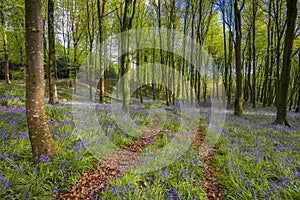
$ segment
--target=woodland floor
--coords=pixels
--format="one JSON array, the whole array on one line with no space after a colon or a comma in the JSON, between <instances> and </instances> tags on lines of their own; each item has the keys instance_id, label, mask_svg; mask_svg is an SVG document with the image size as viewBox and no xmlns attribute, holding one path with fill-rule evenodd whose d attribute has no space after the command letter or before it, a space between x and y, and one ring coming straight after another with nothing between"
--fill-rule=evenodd
<instances>
[{"instance_id":1,"label":"woodland floor","mask_svg":"<svg viewBox=\"0 0 300 200\"><path fill-rule=\"evenodd\" d=\"M58 155L53 158L43 157L42 162L32 165L29 161L31 157L31 152L26 125L24 85L17 85L7 86L1 83L0 90L0 199L300 199L300 114L292 111L287 114L292 127L284 127L271 125L275 118L276 109L272 107L262 108L259 103L257 108L252 108L245 103L245 117L240 118L233 115L233 111L230 107L226 109L227 113L221 135L214 147L210 149L205 139L209 131L210 121L212 109L210 105L204 103L200 109L196 110L197 118L182 115L180 106L165 106L160 103L155 104L155 108L165 111L161 116L158 112L151 112L152 107L148 104L132 104L130 115L135 123L141 128L142 132L139 138L130 136L124 132L113 115L109 104L103 105L96 105L95 111L99 121L109 140L120 148L100 161L85 146L85 139L77 136L76 125L72 112L72 105L67 102L70 98L67 88L59 90L60 99L66 99L61 105L46 105L46 113L51 133L58 146ZM129 170L139 166L142 158L140 155L164 148L174 137L179 130L182 120L188 124L188 131L184 133L186 137L191 139L192 145L167 165L159 169L145 173L133 173Z\"/></svg>"}]
</instances>

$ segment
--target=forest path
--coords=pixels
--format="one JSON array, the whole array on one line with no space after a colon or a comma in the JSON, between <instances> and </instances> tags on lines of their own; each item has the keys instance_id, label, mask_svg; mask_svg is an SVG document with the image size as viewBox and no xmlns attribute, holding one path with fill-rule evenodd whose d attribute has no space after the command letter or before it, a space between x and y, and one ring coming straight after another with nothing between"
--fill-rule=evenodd
<instances>
[{"instance_id":1,"label":"forest path","mask_svg":"<svg viewBox=\"0 0 300 200\"><path fill-rule=\"evenodd\" d=\"M202 160L203 166L203 173L205 178L203 186L204 191L207 198L207 199L212 200L220 200L225 194L222 190L221 186L218 183L216 179L217 174L219 170L219 169L213 166L214 158L216 156L216 152L215 152L218 148L218 146L214 146L213 148L209 147L209 145L205 143L205 135L198 129L196 124L191 124L196 128L192 129L197 131L194 138L194 142L196 150L198 154Z\"/></svg>"},{"instance_id":2,"label":"forest path","mask_svg":"<svg viewBox=\"0 0 300 200\"><path fill-rule=\"evenodd\" d=\"M108 181L122 177L124 171L129 170L138 165L141 157L139 155L140 150L150 145L156 138L161 136L163 125L162 121L156 114L149 128L144 131L141 137L137 140L132 142L121 150L119 150L102 161L95 171L93 171L84 174L78 182L68 192L57 194L56 199L64 200L71 199L80 199L78 200L94 199L96 194L104 188ZM186 137L192 137L193 139L194 146L203 163L203 172L205 179L202 187L208 200L220 200L224 194L216 179L218 169L213 166L213 159L216 154L215 151L219 147L210 148L204 141L205 136L198 127L198 124L194 122L188 122L190 130Z\"/></svg>"},{"instance_id":3,"label":"forest path","mask_svg":"<svg viewBox=\"0 0 300 200\"><path fill-rule=\"evenodd\" d=\"M84 200L89 199L94 199L95 195L102 189L103 189L108 180L113 180L117 178L122 176L123 172L132 168L139 163L141 158L138 153L139 151L148 146L158 137L163 130L160 130L163 126L160 119L156 116L152 122L149 128L145 130L139 139L131 142L130 144L102 160L99 167L94 171L89 172L84 174L78 182L70 190L65 193L56 195L56 199L66 200L67 199L80 199Z\"/></svg>"}]
</instances>

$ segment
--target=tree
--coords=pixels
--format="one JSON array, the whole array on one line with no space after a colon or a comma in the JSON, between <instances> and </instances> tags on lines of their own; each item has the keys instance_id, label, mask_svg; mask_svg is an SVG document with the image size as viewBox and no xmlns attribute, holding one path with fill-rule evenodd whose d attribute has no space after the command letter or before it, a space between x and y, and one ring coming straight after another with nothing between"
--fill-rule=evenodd
<instances>
[{"instance_id":1,"label":"tree","mask_svg":"<svg viewBox=\"0 0 300 200\"><path fill-rule=\"evenodd\" d=\"M50 104L54 104L58 103L58 98L57 94L56 83L55 82L57 77L56 56L55 41L54 22L54 0L48 0L48 36L49 48L48 67L48 74L49 94L49 102Z\"/></svg>"},{"instance_id":2,"label":"tree","mask_svg":"<svg viewBox=\"0 0 300 200\"><path fill-rule=\"evenodd\" d=\"M256 93L256 58L256 47L255 43L256 41L255 37L256 33L256 21L257 7L256 3L257 4L256 0L252 0L252 15L253 19L252 24L252 59L253 66L252 81L252 100L251 98L253 108L257 107L256 106L256 101L255 97Z\"/></svg>"},{"instance_id":3,"label":"tree","mask_svg":"<svg viewBox=\"0 0 300 200\"><path fill-rule=\"evenodd\" d=\"M129 39L129 35L127 31L131 29L132 25L132 23L135 13L136 0L126 0L125 3L123 10L123 14L122 19L119 15L120 27L121 25L121 53L122 51L121 60L121 78L123 75L122 84L121 82L122 92L122 101L123 99L122 108L123 110L129 112L130 108L130 64Z\"/></svg>"},{"instance_id":4,"label":"tree","mask_svg":"<svg viewBox=\"0 0 300 200\"><path fill-rule=\"evenodd\" d=\"M91 7L90 9L89 2L88 0L86 2L87 20L87 26L88 40L87 44L89 47L89 59L87 71L88 75L89 89L89 98L92 102L93 96L92 88L93 86L93 73L95 69L93 68L96 66L94 66L93 51L92 53L95 36L95 17L94 8L94 4L93 0L91 3ZM101 58L101 53L100 56Z\"/></svg>"},{"instance_id":5,"label":"tree","mask_svg":"<svg viewBox=\"0 0 300 200\"><path fill-rule=\"evenodd\" d=\"M232 89L232 70L233 50L233 5L232 1L219 0L218 3L221 10L222 15L223 27L223 33L224 53L224 72L224 76L223 80L226 94L228 99L227 102L229 104L231 103ZM228 44L227 46L226 28L226 24L228 28ZM227 50L228 47L228 52Z\"/></svg>"},{"instance_id":6,"label":"tree","mask_svg":"<svg viewBox=\"0 0 300 200\"><path fill-rule=\"evenodd\" d=\"M271 25L272 19L271 21L271 16L269 13L271 10L271 6L272 6L271 2L269 2L268 9L268 18L267 35L267 42L268 40L267 46L265 62L265 71L264 84L263 101L263 107L266 107L268 99L267 97L268 97L267 95L269 91L267 91L272 89L268 87L268 82L272 83L271 82L271 80L269 80L269 75L270 71L272 71L270 64L270 60L271 44Z\"/></svg>"},{"instance_id":7,"label":"tree","mask_svg":"<svg viewBox=\"0 0 300 200\"><path fill-rule=\"evenodd\" d=\"M242 11L244 4L244 0L241 7L239 7L239 0L235 0L234 5L235 25L235 31L236 37L235 46L235 50L236 72L236 95L234 109L234 114L239 116L243 116L243 74L241 62L241 39L242 35L241 28L241 9Z\"/></svg>"},{"instance_id":8,"label":"tree","mask_svg":"<svg viewBox=\"0 0 300 200\"><path fill-rule=\"evenodd\" d=\"M228 71L227 62L227 49L226 34L226 30L225 13L225 0L220 0L219 2L218 0L218 5L221 11L222 15L222 29L223 37L224 53L224 76L223 81L225 89L226 92L227 90Z\"/></svg>"},{"instance_id":9,"label":"tree","mask_svg":"<svg viewBox=\"0 0 300 200\"><path fill-rule=\"evenodd\" d=\"M280 71L281 53L282 39L284 35L285 28L287 24L288 23L284 22L282 9L283 5L283 1L273 1L274 19L275 23L276 37L276 73L277 81L275 89L276 87L276 106L278 106L280 95Z\"/></svg>"},{"instance_id":10,"label":"tree","mask_svg":"<svg viewBox=\"0 0 300 200\"><path fill-rule=\"evenodd\" d=\"M10 78L9 75L9 65L8 48L8 43L7 39L6 28L4 14L4 7L2 2L0 5L0 13L1 27L3 39L4 53L4 60L5 76L6 82L7 84L11 84Z\"/></svg>"},{"instance_id":11,"label":"tree","mask_svg":"<svg viewBox=\"0 0 300 200\"><path fill-rule=\"evenodd\" d=\"M284 43L283 63L281 77L280 76L279 97L278 102L276 119L274 123L275 124L290 126L287 120L287 103L289 86L290 78L291 65L292 51L295 34L295 27L297 15L297 0L287 0L287 25Z\"/></svg>"},{"instance_id":12,"label":"tree","mask_svg":"<svg viewBox=\"0 0 300 200\"><path fill-rule=\"evenodd\" d=\"M296 112L300 112L300 77L298 80L298 91L299 89L298 94L297 107L295 111ZM299 74L299 78L300 76L300 50L298 53L298 67L299 73L298 71Z\"/></svg>"},{"instance_id":13,"label":"tree","mask_svg":"<svg viewBox=\"0 0 300 200\"><path fill-rule=\"evenodd\" d=\"M103 58L102 60L103 52L103 46L102 41L103 43L103 38L104 32L103 34L104 16L105 8L107 0L102 0L102 6L100 6L100 0L97 0L97 7L98 23L99 41L99 56L100 74L99 86L100 90L100 103L103 104L104 104L104 97L105 93L104 86L104 75Z\"/></svg>"},{"instance_id":14,"label":"tree","mask_svg":"<svg viewBox=\"0 0 300 200\"><path fill-rule=\"evenodd\" d=\"M43 35L42 31L43 27L42 16L42 0L25 0L25 14L26 36L26 109L27 121L29 136L32 148L33 159L39 158L43 155L52 155L52 145L50 132L48 127L45 113L44 108L44 94L45 90L44 81L43 58Z\"/></svg>"}]
</instances>

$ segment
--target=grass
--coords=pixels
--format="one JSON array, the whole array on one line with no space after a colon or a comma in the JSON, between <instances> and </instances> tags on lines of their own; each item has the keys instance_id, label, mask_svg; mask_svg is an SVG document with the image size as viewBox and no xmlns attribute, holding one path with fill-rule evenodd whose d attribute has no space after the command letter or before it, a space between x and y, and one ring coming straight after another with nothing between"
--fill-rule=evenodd
<instances>
[{"instance_id":1,"label":"grass","mask_svg":"<svg viewBox=\"0 0 300 200\"><path fill-rule=\"evenodd\" d=\"M240 118L230 115L227 118L225 128L223 132L223 136L219 142L221 146L219 150L219 154L216 158L216 164L221 170L219 174L219 180L228 194L227 199L300 199L300 141L299 137L300 123L300 115L296 113L289 113L290 122L294 125L294 128L289 128L272 125L271 124L275 118L275 109L265 108L259 108L257 109L246 109L245 118Z\"/></svg>"},{"instance_id":2,"label":"grass","mask_svg":"<svg viewBox=\"0 0 300 200\"><path fill-rule=\"evenodd\" d=\"M245 108L245 117L241 118L232 115L232 110L229 109L221 137L218 142L219 149L214 160L214 166L220 168L217 178L219 183L227 194L224 199L300 199L300 114L289 112L288 118L294 128L288 128L272 125L276 110L272 108ZM62 153L53 159L43 158L44 162L32 165L29 162L32 154L26 126L26 119L24 103L25 89L19 84L8 86L1 83L0 91L0 199L53 199L57 191L68 191L80 178L83 174L96 168L99 160L86 149L75 125L71 105L46 105L46 113L51 134ZM184 152L172 163L158 170L143 174L135 173L126 173L121 177L113 181L109 181L105 187L97 196L103 199L206 199L203 190L204 179L202 162L192 146L188 151ZM110 141L120 148L127 145L133 140L138 140L136 136L129 134L120 125L116 116L112 115L109 105L97 106L96 112L98 125ZM141 151L145 153L161 149L173 137L171 132L177 130L180 125L179 116L181 108L177 106L167 107L158 104L155 106L166 111L162 116L164 123L163 130L168 129L173 131L165 131L153 144ZM144 105L132 105L130 116L140 129L148 127L154 114L149 112L150 104ZM210 107L202 107L198 118L200 130L206 131L209 123Z\"/></svg>"},{"instance_id":3,"label":"grass","mask_svg":"<svg viewBox=\"0 0 300 200\"><path fill-rule=\"evenodd\" d=\"M1 135L1 139L0 158L1 162L0 166L1 170L0 175L0 199L37 199L41 197L50 198L55 190L59 189L68 189L70 185L75 184L79 179L83 173L93 169L96 160L88 151L84 149L80 141L77 140L72 133L74 129L70 120L71 116L66 113L66 108L55 107L56 113L61 113L60 115L56 115L51 112L54 108L49 106L46 113L52 113L51 120L49 123L51 133L56 142L63 151L61 155L50 160L50 158L42 158L46 161L33 165L29 163L31 156L31 149L26 128L25 107L1 107L2 112L0 117ZM62 113L64 113L62 118Z\"/></svg>"}]
</instances>

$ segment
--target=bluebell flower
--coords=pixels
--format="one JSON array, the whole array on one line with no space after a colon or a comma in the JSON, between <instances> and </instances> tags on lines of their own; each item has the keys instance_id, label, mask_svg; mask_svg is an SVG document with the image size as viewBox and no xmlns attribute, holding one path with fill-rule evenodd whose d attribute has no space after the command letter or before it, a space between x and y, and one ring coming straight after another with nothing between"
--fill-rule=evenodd
<instances>
[{"instance_id":1,"label":"bluebell flower","mask_svg":"<svg viewBox=\"0 0 300 200\"><path fill-rule=\"evenodd\" d=\"M118 193L118 189L119 189L117 185L115 188L114 186L114 190L113 193L115 197Z\"/></svg>"},{"instance_id":2,"label":"bluebell flower","mask_svg":"<svg viewBox=\"0 0 300 200\"><path fill-rule=\"evenodd\" d=\"M270 190L274 192L274 190L275 192L277 187L273 180L271 180L271 181Z\"/></svg>"},{"instance_id":3,"label":"bluebell flower","mask_svg":"<svg viewBox=\"0 0 300 200\"><path fill-rule=\"evenodd\" d=\"M251 181L248 181L248 185L251 189L253 186L253 185Z\"/></svg>"},{"instance_id":4,"label":"bluebell flower","mask_svg":"<svg viewBox=\"0 0 300 200\"><path fill-rule=\"evenodd\" d=\"M91 200L94 194L94 190L92 189L89 195L89 197Z\"/></svg>"},{"instance_id":5,"label":"bluebell flower","mask_svg":"<svg viewBox=\"0 0 300 200\"><path fill-rule=\"evenodd\" d=\"M177 194L176 190L174 189L173 188L170 192L171 195L173 196Z\"/></svg>"},{"instance_id":6,"label":"bluebell flower","mask_svg":"<svg viewBox=\"0 0 300 200\"><path fill-rule=\"evenodd\" d=\"M165 179L169 177L168 176L165 168L163 171L162 169L162 175Z\"/></svg>"},{"instance_id":7,"label":"bluebell flower","mask_svg":"<svg viewBox=\"0 0 300 200\"><path fill-rule=\"evenodd\" d=\"M123 196L126 192L127 190L125 185L122 190L122 194Z\"/></svg>"},{"instance_id":8,"label":"bluebell flower","mask_svg":"<svg viewBox=\"0 0 300 200\"><path fill-rule=\"evenodd\" d=\"M287 180L287 177L285 176L280 179L284 182Z\"/></svg>"},{"instance_id":9,"label":"bluebell flower","mask_svg":"<svg viewBox=\"0 0 300 200\"><path fill-rule=\"evenodd\" d=\"M7 188L10 184L11 183L10 180L4 180L3 185L2 193L3 192L4 193L5 192Z\"/></svg>"}]
</instances>

